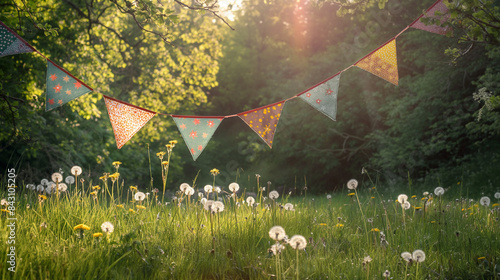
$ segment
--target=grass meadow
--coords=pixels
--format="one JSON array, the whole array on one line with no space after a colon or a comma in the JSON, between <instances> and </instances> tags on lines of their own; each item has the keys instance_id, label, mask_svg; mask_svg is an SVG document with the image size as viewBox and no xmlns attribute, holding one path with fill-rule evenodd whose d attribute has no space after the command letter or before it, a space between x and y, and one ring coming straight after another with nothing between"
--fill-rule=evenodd
<instances>
[{"instance_id":1,"label":"grass meadow","mask_svg":"<svg viewBox=\"0 0 500 280\"><path fill-rule=\"evenodd\" d=\"M402 186L396 190L384 190L384 186L370 180L368 174L360 175L360 183L349 180L341 190L329 194L311 195L304 188L276 193L272 185L262 184L256 176L247 181L220 187L220 193L210 185L217 185L217 173L215 168L212 172L214 181L192 186L185 184L178 186L166 186L172 195L162 197L163 189L148 189L121 185L118 173L102 176L98 185L69 179L67 184L56 174L57 184L46 182L41 187L34 185L20 185L16 188L15 273L8 270L9 253L8 237L10 233L7 204L2 206L0 241L5 244L0 259L1 279L500 279L500 252L499 193L492 192L469 197L469 189L463 181L443 189L433 186ZM5 185L1 194L2 199L8 196ZM169 168L163 168L165 179Z\"/></svg>"}]
</instances>

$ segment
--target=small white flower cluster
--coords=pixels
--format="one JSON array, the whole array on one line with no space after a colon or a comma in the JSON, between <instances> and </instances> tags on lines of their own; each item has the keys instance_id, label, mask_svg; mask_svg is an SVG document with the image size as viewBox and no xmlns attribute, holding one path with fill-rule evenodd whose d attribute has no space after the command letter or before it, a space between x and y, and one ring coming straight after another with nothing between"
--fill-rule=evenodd
<instances>
[{"instance_id":1,"label":"small white flower cluster","mask_svg":"<svg viewBox=\"0 0 500 280\"><path fill-rule=\"evenodd\" d=\"M290 245L293 249L298 250L304 250L307 245L307 241L304 236L300 235L294 235L289 240L283 227L279 226L273 226L269 231L269 237L278 242L270 248L269 252L275 255L281 252L285 247L279 242Z\"/></svg>"},{"instance_id":2,"label":"small white flower cluster","mask_svg":"<svg viewBox=\"0 0 500 280\"><path fill-rule=\"evenodd\" d=\"M404 210L407 210L411 208L411 205L409 201L408 200L408 196L405 194L400 194L397 199L401 206Z\"/></svg>"},{"instance_id":3,"label":"small white flower cluster","mask_svg":"<svg viewBox=\"0 0 500 280\"><path fill-rule=\"evenodd\" d=\"M422 262L424 261L426 257L425 253L421 250L416 250L412 253L406 252L401 253L401 257L408 263L411 264L414 262Z\"/></svg>"}]
</instances>

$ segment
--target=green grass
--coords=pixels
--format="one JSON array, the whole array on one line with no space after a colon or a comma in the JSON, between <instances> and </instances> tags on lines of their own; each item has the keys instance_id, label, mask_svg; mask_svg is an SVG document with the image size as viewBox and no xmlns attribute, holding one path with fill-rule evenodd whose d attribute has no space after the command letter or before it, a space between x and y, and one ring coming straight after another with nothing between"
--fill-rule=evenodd
<instances>
[{"instance_id":1,"label":"green grass","mask_svg":"<svg viewBox=\"0 0 500 280\"><path fill-rule=\"evenodd\" d=\"M423 206L422 194L409 200L413 206L404 212L396 200L398 193L384 193L382 186L375 189L364 186L357 189L360 205L354 196L348 196L346 190L333 193L330 201L324 196L280 196L274 203L268 199L256 207L238 206L224 195L225 211L211 216L195 198L187 205L186 197L179 208L176 203L157 205L152 195L141 203L147 208L132 214L128 209L137 209L129 193L127 201L111 203L107 192L98 192L99 204L89 195L79 196L70 191L57 198L54 194L40 205L37 194L22 187L16 190L16 273L7 271L7 245L0 257L1 279L295 279L298 265L300 279L384 279L383 272L389 270L391 279L500 279L500 228L498 207L478 205L479 197L470 202L468 198L447 192L440 198L434 197L432 204L422 212L414 209ZM309 240L306 249L298 252L298 263L296 252L287 244L278 259L267 251L276 242L269 237L269 229L276 224L282 226L289 237L299 233ZM424 250L426 257L425 262L409 265L400 256L403 251L412 252L417 249ZM99 239L92 237L93 233L101 232L101 224L107 220L114 225L114 233ZM0 243L6 244L8 235L7 214L2 214ZM83 238L72 228L82 223L92 228L85 232ZM389 245L383 247L380 242L380 231L385 233ZM293 203L296 210L290 211L280 208L287 202ZM368 256L373 260L364 266L363 259ZM491 193L492 204L498 202ZM402 193L410 194L409 190L400 189ZM45 221L47 228L39 228ZM115 205L123 203L124 209ZM271 209L264 209L269 202Z\"/></svg>"}]
</instances>

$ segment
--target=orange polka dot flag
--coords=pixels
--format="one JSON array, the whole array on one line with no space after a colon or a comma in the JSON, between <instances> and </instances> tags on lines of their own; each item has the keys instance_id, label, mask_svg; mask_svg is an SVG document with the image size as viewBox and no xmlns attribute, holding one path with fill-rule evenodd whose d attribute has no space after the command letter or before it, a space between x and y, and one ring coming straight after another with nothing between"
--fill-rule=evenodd
<instances>
[{"instance_id":1,"label":"orange polka dot flag","mask_svg":"<svg viewBox=\"0 0 500 280\"><path fill-rule=\"evenodd\" d=\"M336 119L338 90L339 86L340 74L330 79L299 95L300 98L316 109L324 114L331 119L335 121Z\"/></svg>"},{"instance_id":2,"label":"orange polka dot flag","mask_svg":"<svg viewBox=\"0 0 500 280\"><path fill-rule=\"evenodd\" d=\"M155 116L156 112L150 111L115 99L108 96L103 95L115 137L116 142L118 149L121 149L125 143L129 141L153 116Z\"/></svg>"},{"instance_id":3,"label":"orange polka dot flag","mask_svg":"<svg viewBox=\"0 0 500 280\"><path fill-rule=\"evenodd\" d=\"M238 114L239 117L253 130L259 135L270 148L272 148L275 131L277 127L285 101L280 102L276 103L263 107L252 110Z\"/></svg>"},{"instance_id":4,"label":"orange polka dot flag","mask_svg":"<svg viewBox=\"0 0 500 280\"><path fill-rule=\"evenodd\" d=\"M54 64L51 61L47 60L48 66L46 80L46 111L51 110L92 91L92 89L69 73L65 70Z\"/></svg>"},{"instance_id":5,"label":"orange polka dot flag","mask_svg":"<svg viewBox=\"0 0 500 280\"><path fill-rule=\"evenodd\" d=\"M410 27L423 30L441 35L445 35L451 28L447 26L441 26L441 24L445 22L450 16L448 9L446 5L443 0L440 0L435 3L422 15L410 25Z\"/></svg>"},{"instance_id":6,"label":"orange polka dot flag","mask_svg":"<svg viewBox=\"0 0 500 280\"><path fill-rule=\"evenodd\" d=\"M195 161L200 155L208 143L218 127L222 121L224 117L210 117L188 116L172 116L192 156Z\"/></svg>"},{"instance_id":7,"label":"orange polka dot flag","mask_svg":"<svg viewBox=\"0 0 500 280\"><path fill-rule=\"evenodd\" d=\"M0 21L0 57L10 55L18 54L22 53L33 52L34 50L30 45L26 43L13 31Z\"/></svg>"},{"instance_id":8,"label":"orange polka dot flag","mask_svg":"<svg viewBox=\"0 0 500 280\"><path fill-rule=\"evenodd\" d=\"M373 52L366 56L356 63L354 65L371 73L394 84L394 85L398 85L398 73L397 62L396 45L396 41L397 40L393 39Z\"/></svg>"}]
</instances>

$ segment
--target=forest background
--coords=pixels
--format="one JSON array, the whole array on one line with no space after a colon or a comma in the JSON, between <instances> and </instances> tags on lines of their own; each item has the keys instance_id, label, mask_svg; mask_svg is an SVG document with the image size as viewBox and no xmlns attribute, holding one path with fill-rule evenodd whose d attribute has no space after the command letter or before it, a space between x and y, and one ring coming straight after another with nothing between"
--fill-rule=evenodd
<instances>
[{"instance_id":1,"label":"forest background","mask_svg":"<svg viewBox=\"0 0 500 280\"><path fill-rule=\"evenodd\" d=\"M174 188L183 182L211 183L209 169L219 168L218 184L227 185L238 177L243 184L261 174L263 182L272 181L274 186L304 187L314 192L324 192L340 187L350 178L360 178L362 167L391 186L424 181L432 186L466 183L477 189L496 187L500 184L500 116L499 112L500 64L500 9L497 1L453 1L449 23L454 33L445 36L414 29L407 30L397 38L399 86L395 86L361 69L351 68L340 76L337 121L333 121L298 99L286 102L271 150L239 117L224 120L197 161L193 161L172 119L161 115L154 117L122 149L118 150L101 93L150 110L167 114L224 116L241 112L291 97L346 68L399 33L435 1L415 0L299 1L243 0L233 4L231 13L224 12L232 1L175 1L13 0L0 2L0 19L44 55L96 90L59 108L45 112L45 96L46 60L34 53L0 57L0 170L16 167L19 182L36 183L62 168L67 171L74 165L83 166L85 179L97 181L103 172L113 172L112 161L122 161L120 171L126 185L161 186L160 160L155 156L172 138L179 141L172 155L168 187Z\"/></svg>"}]
</instances>

